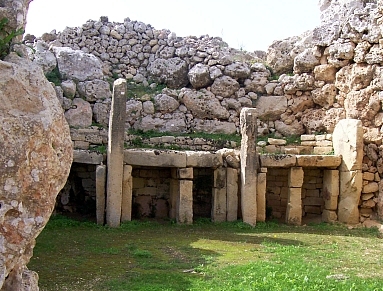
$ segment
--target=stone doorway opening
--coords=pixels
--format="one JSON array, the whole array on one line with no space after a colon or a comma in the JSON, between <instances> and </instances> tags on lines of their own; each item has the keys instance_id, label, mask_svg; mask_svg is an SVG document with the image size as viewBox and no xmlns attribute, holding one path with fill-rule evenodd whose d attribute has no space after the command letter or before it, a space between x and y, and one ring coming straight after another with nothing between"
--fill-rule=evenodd
<instances>
[{"instance_id":1,"label":"stone doorway opening","mask_svg":"<svg viewBox=\"0 0 383 291\"><path fill-rule=\"evenodd\" d=\"M71 216L81 215L82 217L86 217L92 219L96 219L96 189L95 182L96 184L95 170L96 166L91 164L76 163L72 163L70 174L65 185L58 195L56 199L55 212Z\"/></svg>"},{"instance_id":2,"label":"stone doorway opening","mask_svg":"<svg viewBox=\"0 0 383 291\"><path fill-rule=\"evenodd\" d=\"M170 203L170 194L171 172L171 168L146 167L134 166L132 170L132 177L133 181L132 190L132 219L169 219Z\"/></svg>"},{"instance_id":3,"label":"stone doorway opening","mask_svg":"<svg viewBox=\"0 0 383 291\"><path fill-rule=\"evenodd\" d=\"M303 168L304 175L301 189L302 223L315 222L322 222L322 214L325 207L325 201L323 195L323 176L324 170L321 168ZM289 172L289 168L269 168L267 173L266 200L266 219L271 220L275 219L281 222L285 221L288 200L289 188L289 182L288 178Z\"/></svg>"},{"instance_id":4,"label":"stone doorway opening","mask_svg":"<svg viewBox=\"0 0 383 291\"><path fill-rule=\"evenodd\" d=\"M213 188L214 170L211 168L194 168L193 171L193 219L194 221L201 218L206 218L211 219L212 215L212 201L213 197L212 194Z\"/></svg>"}]
</instances>

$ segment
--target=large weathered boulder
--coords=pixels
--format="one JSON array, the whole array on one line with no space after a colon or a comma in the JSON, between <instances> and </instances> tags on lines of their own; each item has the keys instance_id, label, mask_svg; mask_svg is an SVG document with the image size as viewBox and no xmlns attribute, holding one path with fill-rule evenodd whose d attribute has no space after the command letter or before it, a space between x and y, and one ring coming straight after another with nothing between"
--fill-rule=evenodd
<instances>
[{"instance_id":1,"label":"large weathered boulder","mask_svg":"<svg viewBox=\"0 0 383 291\"><path fill-rule=\"evenodd\" d=\"M38 291L37 274L28 270L26 266L32 255L35 239L42 230L49 219L55 205L56 196L66 182L72 161L72 144L68 126L54 89L44 76L40 67L15 55L7 56L6 62L0 61L0 138L1 142L0 155L1 164L0 171L0 246L0 290L25 290Z\"/></svg>"},{"instance_id":2,"label":"large weathered boulder","mask_svg":"<svg viewBox=\"0 0 383 291\"><path fill-rule=\"evenodd\" d=\"M200 118L217 119L228 119L229 115L230 115L227 109L221 105L219 101L212 92L203 89L199 91L189 89L185 89L181 94L183 94L182 101L187 108L189 110L193 113L194 117Z\"/></svg>"},{"instance_id":3,"label":"large weathered boulder","mask_svg":"<svg viewBox=\"0 0 383 291\"><path fill-rule=\"evenodd\" d=\"M57 61L55 55L48 49L48 45L45 42L39 41L35 43L34 48L35 50L34 57L33 61L41 67L45 73L51 72L57 65Z\"/></svg>"},{"instance_id":4,"label":"large weathered boulder","mask_svg":"<svg viewBox=\"0 0 383 291\"><path fill-rule=\"evenodd\" d=\"M77 86L79 92L81 97L85 97L86 101L93 102L97 100L101 100L109 98L111 98L112 94L110 88L110 84L107 82L102 80L96 79L91 81L79 82Z\"/></svg>"},{"instance_id":5,"label":"large weathered boulder","mask_svg":"<svg viewBox=\"0 0 383 291\"><path fill-rule=\"evenodd\" d=\"M80 50L74 50L70 48L66 47L54 47L53 50L56 56L59 71L63 79L71 79L77 81L84 81L96 79L102 79L103 76L102 65L101 61L95 56L91 54L87 54Z\"/></svg>"},{"instance_id":6,"label":"large weathered boulder","mask_svg":"<svg viewBox=\"0 0 383 291\"><path fill-rule=\"evenodd\" d=\"M154 106L156 110L162 113L169 113L175 111L179 106L180 105L178 101L174 98L165 94L159 94L154 97Z\"/></svg>"},{"instance_id":7,"label":"large weathered boulder","mask_svg":"<svg viewBox=\"0 0 383 291\"><path fill-rule=\"evenodd\" d=\"M180 88L185 87L189 82L188 75L188 67L186 62L178 57L173 58L165 59L157 59L150 63L147 69L150 77L155 81L161 83L165 83L168 87L173 88Z\"/></svg>"},{"instance_id":8,"label":"large weathered boulder","mask_svg":"<svg viewBox=\"0 0 383 291\"><path fill-rule=\"evenodd\" d=\"M190 69L188 76L190 82L193 87L193 88L197 89L201 88L206 87L212 83L212 79L210 75L210 73L209 66L205 65L199 63ZM214 77L214 72L213 75Z\"/></svg>"},{"instance_id":9,"label":"large weathered boulder","mask_svg":"<svg viewBox=\"0 0 383 291\"><path fill-rule=\"evenodd\" d=\"M274 121L280 118L280 115L286 111L287 109L287 98L284 96L262 96L257 99L256 104L257 111L258 117L260 120L267 121Z\"/></svg>"},{"instance_id":10,"label":"large weathered boulder","mask_svg":"<svg viewBox=\"0 0 383 291\"><path fill-rule=\"evenodd\" d=\"M80 127L85 128L91 126L92 122L92 109L90 103L80 98L75 98L72 103L71 109L65 112L65 116L69 125L75 127Z\"/></svg>"},{"instance_id":11,"label":"large weathered boulder","mask_svg":"<svg viewBox=\"0 0 383 291\"><path fill-rule=\"evenodd\" d=\"M229 97L233 96L236 91L240 89L240 86L238 82L234 79L228 76L223 76L216 79L215 80L211 87L211 90L213 94L224 97Z\"/></svg>"}]
</instances>

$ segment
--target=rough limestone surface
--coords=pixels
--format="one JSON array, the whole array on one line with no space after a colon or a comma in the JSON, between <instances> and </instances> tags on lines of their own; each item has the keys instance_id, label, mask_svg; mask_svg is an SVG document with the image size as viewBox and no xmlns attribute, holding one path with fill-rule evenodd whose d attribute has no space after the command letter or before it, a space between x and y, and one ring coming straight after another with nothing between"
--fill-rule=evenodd
<instances>
[{"instance_id":1,"label":"rough limestone surface","mask_svg":"<svg viewBox=\"0 0 383 291\"><path fill-rule=\"evenodd\" d=\"M187 63L178 57L167 59L157 59L153 62L152 62L148 68L149 75L155 80L161 83L165 83L168 87L173 88L177 88L181 87L186 86L189 82L187 74L188 74L188 70Z\"/></svg>"},{"instance_id":2,"label":"rough limestone surface","mask_svg":"<svg viewBox=\"0 0 383 291\"><path fill-rule=\"evenodd\" d=\"M53 88L45 78L41 68L15 55L9 55L5 61L0 61L0 101L0 124L1 138L0 158L2 166L0 170L0 221L0 290L38 290L37 283L37 274L28 270L26 266L32 255L35 239L42 230L49 219L55 205L56 196L66 182L72 161L72 144L68 125L64 117L63 112Z\"/></svg>"},{"instance_id":3,"label":"rough limestone surface","mask_svg":"<svg viewBox=\"0 0 383 291\"><path fill-rule=\"evenodd\" d=\"M77 81L83 81L95 79L102 79L103 75L102 66L100 60L92 54L87 54L81 51L72 49L67 47L54 47L54 52L56 56L58 64L58 68L61 75L64 79L71 79Z\"/></svg>"}]
</instances>

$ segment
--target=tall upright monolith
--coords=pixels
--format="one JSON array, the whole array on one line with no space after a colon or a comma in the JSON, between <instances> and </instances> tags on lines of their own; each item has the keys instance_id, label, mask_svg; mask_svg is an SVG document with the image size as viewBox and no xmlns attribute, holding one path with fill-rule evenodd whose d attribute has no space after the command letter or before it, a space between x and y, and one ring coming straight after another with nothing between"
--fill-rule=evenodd
<instances>
[{"instance_id":1,"label":"tall upright monolith","mask_svg":"<svg viewBox=\"0 0 383 291\"><path fill-rule=\"evenodd\" d=\"M342 156L342 162L339 168L340 183L339 190L338 213L338 220L344 223L355 224L359 223L359 211L358 207L360 199L363 183L362 169L363 151L363 129L361 120L349 119L345 119L339 121L334 130L333 135L333 140L334 154Z\"/></svg>"},{"instance_id":2,"label":"tall upright monolith","mask_svg":"<svg viewBox=\"0 0 383 291\"><path fill-rule=\"evenodd\" d=\"M243 108L240 115L241 133L242 135L240 156L241 160L241 201L243 222L247 223L253 226L256 224L257 212L257 172L259 165L256 152L257 117L257 112L255 108Z\"/></svg>"},{"instance_id":3,"label":"tall upright monolith","mask_svg":"<svg viewBox=\"0 0 383 291\"><path fill-rule=\"evenodd\" d=\"M106 217L106 222L109 227L118 227L121 221L122 201L123 171L123 164L124 156L123 158L124 142L125 129L126 111L126 99L127 87L126 80L122 79L118 79L114 82L113 89L113 93L109 123L109 125L107 159L107 194Z\"/></svg>"}]
</instances>

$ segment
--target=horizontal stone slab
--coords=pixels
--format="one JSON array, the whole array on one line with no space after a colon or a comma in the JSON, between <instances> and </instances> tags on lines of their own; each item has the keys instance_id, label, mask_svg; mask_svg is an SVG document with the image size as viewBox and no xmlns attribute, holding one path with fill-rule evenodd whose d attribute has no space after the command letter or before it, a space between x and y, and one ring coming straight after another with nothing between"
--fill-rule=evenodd
<instances>
[{"instance_id":1,"label":"horizontal stone slab","mask_svg":"<svg viewBox=\"0 0 383 291\"><path fill-rule=\"evenodd\" d=\"M162 167L171 167L186 168L186 152L179 151L163 150L144 150L132 149L124 150L124 163L131 165L139 166Z\"/></svg>"},{"instance_id":2,"label":"horizontal stone slab","mask_svg":"<svg viewBox=\"0 0 383 291\"><path fill-rule=\"evenodd\" d=\"M341 156L325 155L298 155L296 156L297 160L297 166L304 167L323 167L334 168L338 167L341 163Z\"/></svg>"},{"instance_id":3,"label":"horizontal stone slab","mask_svg":"<svg viewBox=\"0 0 383 291\"><path fill-rule=\"evenodd\" d=\"M274 155L260 155L260 159L261 167L267 167L265 168L271 167L284 168L288 168L296 165L296 157L295 155L281 154L276 154Z\"/></svg>"},{"instance_id":4,"label":"horizontal stone slab","mask_svg":"<svg viewBox=\"0 0 383 291\"><path fill-rule=\"evenodd\" d=\"M93 164L100 164L104 161L104 157L103 154L100 153L87 150L74 150L73 153L73 161L74 163Z\"/></svg>"},{"instance_id":5,"label":"horizontal stone slab","mask_svg":"<svg viewBox=\"0 0 383 291\"><path fill-rule=\"evenodd\" d=\"M198 151L198 152L191 151L187 151L186 154L187 156L186 167L192 167L211 168L215 168L219 167L223 165L223 159L221 154L219 153L214 153Z\"/></svg>"}]
</instances>

